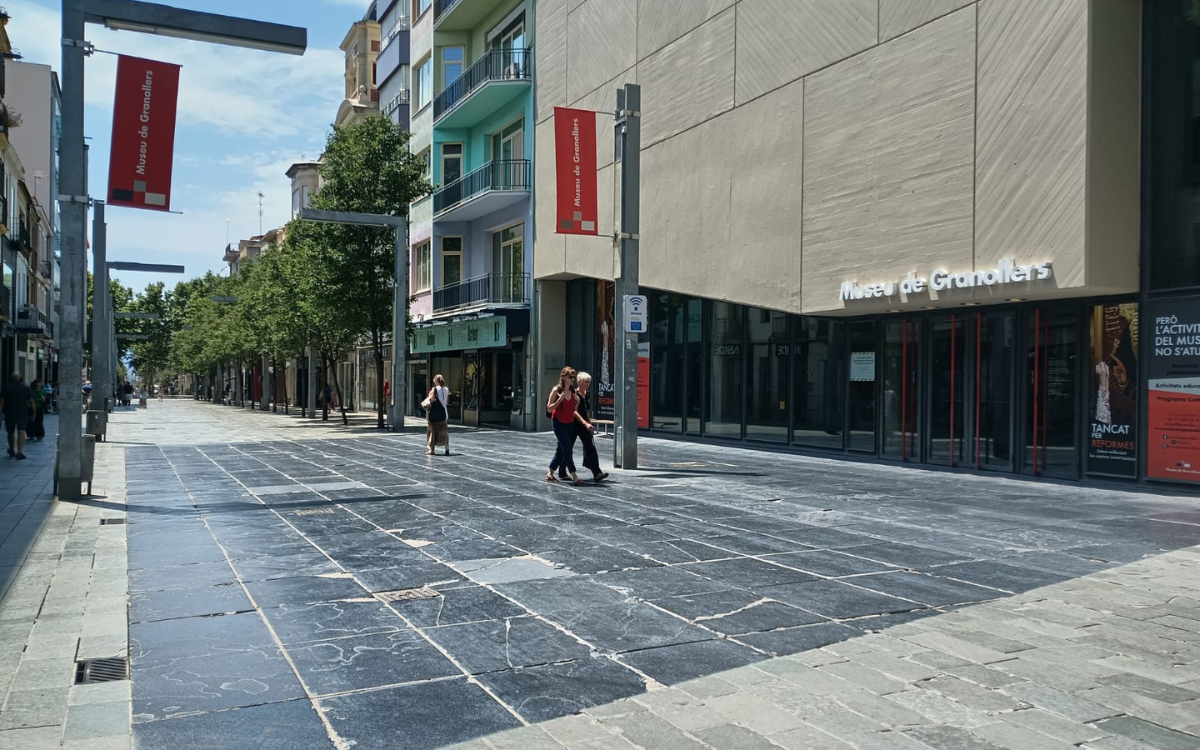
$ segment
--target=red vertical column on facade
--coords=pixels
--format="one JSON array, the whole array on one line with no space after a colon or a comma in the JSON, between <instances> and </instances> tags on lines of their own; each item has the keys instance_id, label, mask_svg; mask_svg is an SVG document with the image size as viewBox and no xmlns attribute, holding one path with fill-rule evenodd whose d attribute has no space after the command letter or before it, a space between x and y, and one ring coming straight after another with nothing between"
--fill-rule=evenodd
<instances>
[{"instance_id":1,"label":"red vertical column on facade","mask_svg":"<svg viewBox=\"0 0 1200 750\"><path fill-rule=\"evenodd\" d=\"M981 355L982 327L982 314L977 312L976 353L976 366L975 417L975 468L980 469L980 427L981 405L981 372L982 368Z\"/></svg>"},{"instance_id":2,"label":"red vertical column on facade","mask_svg":"<svg viewBox=\"0 0 1200 750\"><path fill-rule=\"evenodd\" d=\"M957 335L956 316L952 314L951 319L951 368L950 399L950 467L954 466L954 455L955 397L956 359L956 345Z\"/></svg>"},{"instance_id":3,"label":"red vertical column on facade","mask_svg":"<svg viewBox=\"0 0 1200 750\"><path fill-rule=\"evenodd\" d=\"M1033 470L1035 477L1038 473L1038 438L1039 418L1040 352L1040 335L1041 329L1040 310L1035 310L1035 332L1034 351L1033 376L1033 419L1032 430Z\"/></svg>"},{"instance_id":4,"label":"red vertical column on facade","mask_svg":"<svg viewBox=\"0 0 1200 750\"><path fill-rule=\"evenodd\" d=\"M907 356L908 352L907 341L908 326L906 318L902 322L902 413L901 417L902 437L902 460L907 460L907 386L908 371Z\"/></svg>"},{"instance_id":5,"label":"red vertical column on facade","mask_svg":"<svg viewBox=\"0 0 1200 750\"><path fill-rule=\"evenodd\" d=\"M1047 431L1048 421L1048 384L1049 362L1049 326L1047 321L1044 326L1042 337L1045 349L1042 356L1042 360L1044 372L1044 378L1042 386L1042 429L1041 433L1042 453L1042 470L1046 469L1048 463L1047 459L1048 443Z\"/></svg>"}]
</instances>

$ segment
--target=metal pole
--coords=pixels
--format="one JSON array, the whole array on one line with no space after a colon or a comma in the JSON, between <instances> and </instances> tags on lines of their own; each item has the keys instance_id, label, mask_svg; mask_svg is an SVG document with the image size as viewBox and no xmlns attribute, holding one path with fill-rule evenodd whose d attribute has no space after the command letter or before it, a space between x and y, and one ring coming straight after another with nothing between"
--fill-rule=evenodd
<instances>
[{"instance_id":1,"label":"metal pole","mask_svg":"<svg viewBox=\"0 0 1200 750\"><path fill-rule=\"evenodd\" d=\"M311 419L317 419L317 396L319 385L319 380L317 372L318 367L316 349L310 346L308 349L308 362L307 391L308 414Z\"/></svg>"},{"instance_id":2,"label":"metal pole","mask_svg":"<svg viewBox=\"0 0 1200 750\"><path fill-rule=\"evenodd\" d=\"M394 226L395 239L394 286L393 355L391 420L394 431L400 431L404 429L407 404L406 369L407 339L407 314L409 291L409 256L407 244L407 220Z\"/></svg>"},{"instance_id":3,"label":"metal pole","mask_svg":"<svg viewBox=\"0 0 1200 750\"><path fill-rule=\"evenodd\" d=\"M58 498L72 502L81 498L82 454L82 331L79 317L85 306L83 283L85 263L85 240L88 202L84 171L84 50L85 18L81 10L65 2L62 14L62 126L59 199L62 217L61 266L61 306L58 465Z\"/></svg>"},{"instance_id":4,"label":"metal pole","mask_svg":"<svg viewBox=\"0 0 1200 750\"><path fill-rule=\"evenodd\" d=\"M108 346L114 341L110 336L109 317L111 304L106 259L106 241L105 202L97 200L93 202L93 273L92 326L91 330L93 405L99 404L101 408L112 395L111 383L112 379L111 368L112 353Z\"/></svg>"},{"instance_id":5,"label":"metal pole","mask_svg":"<svg viewBox=\"0 0 1200 750\"><path fill-rule=\"evenodd\" d=\"M640 164L640 85L627 84L618 92L615 130L617 151L615 155L621 166L620 183L620 225L618 231L620 254L620 276L616 279L613 303L617 342L615 362L618 385L615 389L615 416L614 466L626 469L637 469L637 402L638 334L627 332L624 304L625 296L638 294L639 282Z\"/></svg>"}]
</instances>

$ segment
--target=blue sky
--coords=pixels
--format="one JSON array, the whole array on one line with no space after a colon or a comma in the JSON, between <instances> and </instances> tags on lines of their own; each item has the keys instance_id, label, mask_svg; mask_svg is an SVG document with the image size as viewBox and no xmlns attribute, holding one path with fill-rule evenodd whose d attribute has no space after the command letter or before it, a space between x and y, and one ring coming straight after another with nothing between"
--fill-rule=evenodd
<instances>
[{"instance_id":1,"label":"blue sky","mask_svg":"<svg viewBox=\"0 0 1200 750\"><path fill-rule=\"evenodd\" d=\"M223 268L221 258L227 235L232 242L259 233L257 192L263 192L263 229L282 225L290 216L290 185L284 173L292 162L318 157L344 93L344 58L339 46L351 23L362 17L369 2L356 0L164 0L174 6L307 27L309 51L302 57L245 50L88 26L88 38L98 49L182 64L171 208L182 215L114 207L107 212L109 260L185 264L186 277L118 272L120 282L139 291L150 281L165 281L170 287L180 280ZM90 195L102 198L106 193L116 56L96 53L86 63L86 135L90 137ZM26 61L61 67L59 0L3 0L11 18L7 26L10 39Z\"/></svg>"}]
</instances>

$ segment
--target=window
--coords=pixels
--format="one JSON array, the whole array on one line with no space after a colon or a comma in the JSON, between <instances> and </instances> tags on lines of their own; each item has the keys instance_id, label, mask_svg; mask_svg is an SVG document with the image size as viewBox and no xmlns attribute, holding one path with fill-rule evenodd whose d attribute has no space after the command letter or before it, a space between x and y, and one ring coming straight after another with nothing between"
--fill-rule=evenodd
<instances>
[{"instance_id":1,"label":"window","mask_svg":"<svg viewBox=\"0 0 1200 750\"><path fill-rule=\"evenodd\" d=\"M500 57L500 69L506 78L517 78L528 74L524 53L526 45L524 12L519 12L513 17L494 29L489 36L489 49L497 51Z\"/></svg>"},{"instance_id":2,"label":"window","mask_svg":"<svg viewBox=\"0 0 1200 750\"><path fill-rule=\"evenodd\" d=\"M442 254L442 288L458 284L462 281L462 237L443 237L441 242Z\"/></svg>"},{"instance_id":3,"label":"window","mask_svg":"<svg viewBox=\"0 0 1200 750\"><path fill-rule=\"evenodd\" d=\"M431 287L431 262L430 253L431 247L430 242L426 241L415 246L413 252L413 261L415 284L415 292L428 291Z\"/></svg>"},{"instance_id":4,"label":"window","mask_svg":"<svg viewBox=\"0 0 1200 750\"><path fill-rule=\"evenodd\" d=\"M432 0L414 0L414 18L419 17L429 9L432 3Z\"/></svg>"},{"instance_id":5,"label":"window","mask_svg":"<svg viewBox=\"0 0 1200 750\"><path fill-rule=\"evenodd\" d=\"M524 158L524 147L523 118L522 118L493 134L491 140L492 158L497 161L504 160L519 160Z\"/></svg>"},{"instance_id":6,"label":"window","mask_svg":"<svg viewBox=\"0 0 1200 750\"><path fill-rule=\"evenodd\" d=\"M709 320L709 359L707 391L709 395L707 417L704 427L705 434L714 437L741 438L745 395L744 383L743 352L745 321L745 308L731 303L715 301L711 303L711 316Z\"/></svg>"},{"instance_id":7,"label":"window","mask_svg":"<svg viewBox=\"0 0 1200 750\"><path fill-rule=\"evenodd\" d=\"M443 88L448 87L460 78L463 72L464 64L464 47L447 47L442 50L443 71Z\"/></svg>"},{"instance_id":8,"label":"window","mask_svg":"<svg viewBox=\"0 0 1200 750\"><path fill-rule=\"evenodd\" d=\"M431 179L431 150L427 148L418 154L418 158L422 163L424 168L422 176L427 180Z\"/></svg>"},{"instance_id":9,"label":"window","mask_svg":"<svg viewBox=\"0 0 1200 750\"><path fill-rule=\"evenodd\" d=\"M441 166L442 176L442 185L449 185L462 177L463 144L459 143L446 143L441 145L442 155L442 162Z\"/></svg>"},{"instance_id":10,"label":"window","mask_svg":"<svg viewBox=\"0 0 1200 750\"><path fill-rule=\"evenodd\" d=\"M496 292L501 302L524 302L524 271L525 263L523 250L524 232L524 224L518 224L493 234L493 272L496 276Z\"/></svg>"},{"instance_id":11,"label":"window","mask_svg":"<svg viewBox=\"0 0 1200 750\"><path fill-rule=\"evenodd\" d=\"M415 104L418 111L422 109L430 103L432 99L432 58L427 58L419 64L414 82L415 96Z\"/></svg>"}]
</instances>

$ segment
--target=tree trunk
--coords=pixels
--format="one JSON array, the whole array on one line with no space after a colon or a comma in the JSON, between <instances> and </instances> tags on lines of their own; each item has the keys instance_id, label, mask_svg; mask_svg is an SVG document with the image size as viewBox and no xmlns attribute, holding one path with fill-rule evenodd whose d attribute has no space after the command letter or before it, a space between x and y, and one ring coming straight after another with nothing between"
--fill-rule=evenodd
<instances>
[{"instance_id":1,"label":"tree trunk","mask_svg":"<svg viewBox=\"0 0 1200 750\"><path fill-rule=\"evenodd\" d=\"M339 406L339 410L342 417L344 426L348 426L348 417L342 391L339 380L336 366L332 367L333 377L333 383Z\"/></svg>"},{"instance_id":2,"label":"tree trunk","mask_svg":"<svg viewBox=\"0 0 1200 750\"><path fill-rule=\"evenodd\" d=\"M327 380L329 367L328 366L329 359L322 354L320 357L321 363L321 387L320 394L323 412L322 421L328 421L329 415L329 405L328 400L325 395L328 383Z\"/></svg>"}]
</instances>

